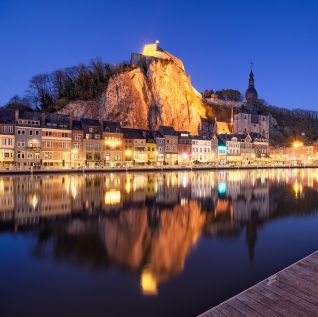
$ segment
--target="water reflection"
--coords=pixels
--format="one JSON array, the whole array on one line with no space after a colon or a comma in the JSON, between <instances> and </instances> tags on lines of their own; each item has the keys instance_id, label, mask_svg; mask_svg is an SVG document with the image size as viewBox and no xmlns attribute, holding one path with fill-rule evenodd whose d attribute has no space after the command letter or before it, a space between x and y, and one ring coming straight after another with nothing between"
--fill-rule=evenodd
<instances>
[{"instance_id":1,"label":"water reflection","mask_svg":"<svg viewBox=\"0 0 318 317\"><path fill-rule=\"evenodd\" d=\"M140 291L145 295L157 295L161 285L184 270L186 261L191 251L202 236L212 238L217 236L238 237L244 230L250 261L253 261L258 230L266 221L294 214L298 215L316 212L318 204L318 169L305 169L283 170L272 170L222 171L218 172L175 172L169 173L74 175L1 177L0 182L0 212L1 230L21 231L32 230L36 233L36 242L32 251L33 256L42 259L48 258L81 266L87 265L97 271L112 266L118 267L131 272L140 278Z\"/></svg>"}]
</instances>

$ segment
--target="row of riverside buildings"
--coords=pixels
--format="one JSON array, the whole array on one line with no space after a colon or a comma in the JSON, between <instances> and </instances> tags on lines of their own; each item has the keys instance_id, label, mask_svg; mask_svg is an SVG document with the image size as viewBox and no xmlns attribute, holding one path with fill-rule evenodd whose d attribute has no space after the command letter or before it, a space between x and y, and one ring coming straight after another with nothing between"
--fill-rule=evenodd
<instances>
[{"instance_id":1,"label":"row of riverside buildings","mask_svg":"<svg viewBox=\"0 0 318 317\"><path fill-rule=\"evenodd\" d=\"M220 134L209 138L205 136L193 136L185 131L176 131L173 127L165 126L160 126L158 130L146 130L121 127L119 122L107 121L83 118L76 120L67 115L13 110L14 109L0 109L0 167L5 168L27 168L34 166L75 168L76 167L109 167L141 165L187 165L195 163L220 163L237 162L250 163L261 157L266 157L268 153L268 140L258 133L238 134Z\"/></svg>"}]
</instances>

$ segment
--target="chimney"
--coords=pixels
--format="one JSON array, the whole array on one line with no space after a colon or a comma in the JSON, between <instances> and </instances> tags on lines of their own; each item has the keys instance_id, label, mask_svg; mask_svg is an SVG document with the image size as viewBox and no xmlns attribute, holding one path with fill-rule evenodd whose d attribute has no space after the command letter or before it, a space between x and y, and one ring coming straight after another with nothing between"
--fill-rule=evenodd
<instances>
[{"instance_id":1,"label":"chimney","mask_svg":"<svg viewBox=\"0 0 318 317\"><path fill-rule=\"evenodd\" d=\"M72 114L70 114L69 117L69 128L72 129L73 125L73 121L74 119Z\"/></svg>"},{"instance_id":2,"label":"chimney","mask_svg":"<svg viewBox=\"0 0 318 317\"><path fill-rule=\"evenodd\" d=\"M17 108L15 111L15 121L17 124L19 117L19 111Z\"/></svg>"},{"instance_id":3,"label":"chimney","mask_svg":"<svg viewBox=\"0 0 318 317\"><path fill-rule=\"evenodd\" d=\"M45 125L45 121L46 113L45 112L41 112L41 125Z\"/></svg>"}]
</instances>

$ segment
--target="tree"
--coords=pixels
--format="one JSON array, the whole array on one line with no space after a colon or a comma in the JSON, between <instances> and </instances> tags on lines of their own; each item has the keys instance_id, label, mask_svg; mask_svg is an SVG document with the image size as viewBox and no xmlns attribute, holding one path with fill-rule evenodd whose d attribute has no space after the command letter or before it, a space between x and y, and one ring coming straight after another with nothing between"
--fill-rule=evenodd
<instances>
[{"instance_id":1,"label":"tree","mask_svg":"<svg viewBox=\"0 0 318 317\"><path fill-rule=\"evenodd\" d=\"M242 95L238 90L230 89L223 89L219 91L216 91L215 93L218 98L227 101L235 101L240 102L243 100L243 96Z\"/></svg>"},{"instance_id":2,"label":"tree","mask_svg":"<svg viewBox=\"0 0 318 317\"><path fill-rule=\"evenodd\" d=\"M22 111L33 111L31 102L25 97L21 98L20 96L16 95L14 96L13 96L5 106L6 108L10 109L14 109Z\"/></svg>"},{"instance_id":3,"label":"tree","mask_svg":"<svg viewBox=\"0 0 318 317\"><path fill-rule=\"evenodd\" d=\"M214 93L214 91L213 90L205 89L205 90L202 94L203 98L211 98Z\"/></svg>"}]
</instances>

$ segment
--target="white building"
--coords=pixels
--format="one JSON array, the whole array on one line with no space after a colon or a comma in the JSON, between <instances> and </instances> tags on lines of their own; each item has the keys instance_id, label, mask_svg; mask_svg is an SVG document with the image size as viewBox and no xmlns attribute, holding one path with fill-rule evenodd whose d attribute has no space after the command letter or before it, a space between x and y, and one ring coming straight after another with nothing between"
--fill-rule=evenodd
<instances>
[{"instance_id":1,"label":"white building","mask_svg":"<svg viewBox=\"0 0 318 317\"><path fill-rule=\"evenodd\" d=\"M194 136L192 139L192 162L196 162L197 161L201 163L206 163L211 161L212 147L211 143L211 139L206 138L208 137L200 136Z\"/></svg>"}]
</instances>

